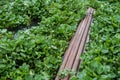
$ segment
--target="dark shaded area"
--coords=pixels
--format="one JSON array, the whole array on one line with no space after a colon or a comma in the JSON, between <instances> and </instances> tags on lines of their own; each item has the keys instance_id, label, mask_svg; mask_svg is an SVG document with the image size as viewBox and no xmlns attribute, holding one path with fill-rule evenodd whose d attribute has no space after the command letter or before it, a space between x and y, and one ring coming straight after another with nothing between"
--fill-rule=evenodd
<instances>
[{"instance_id":1,"label":"dark shaded area","mask_svg":"<svg viewBox=\"0 0 120 80\"><path fill-rule=\"evenodd\" d=\"M37 26L38 24L41 20L37 19L33 19L30 24L29 26L23 25L19 25L19 27L13 28L11 28L11 27L6 30L11 31L15 33L19 31L17 30L24 30L34 27L32 26Z\"/></svg>"}]
</instances>

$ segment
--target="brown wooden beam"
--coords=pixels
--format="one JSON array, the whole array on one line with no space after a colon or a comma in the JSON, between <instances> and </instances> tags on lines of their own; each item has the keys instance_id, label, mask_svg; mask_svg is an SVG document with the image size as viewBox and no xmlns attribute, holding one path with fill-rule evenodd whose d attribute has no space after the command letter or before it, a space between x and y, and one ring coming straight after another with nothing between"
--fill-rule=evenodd
<instances>
[{"instance_id":1,"label":"brown wooden beam","mask_svg":"<svg viewBox=\"0 0 120 80\"><path fill-rule=\"evenodd\" d=\"M82 54L85 47L85 45L87 38L89 30L90 25L92 21L92 15L94 11L94 9L92 8L88 8L85 18L82 20L81 20L80 24L79 24L76 32L70 43L70 44L66 52L65 51L65 56L62 64L60 68L58 73L62 71L62 70L66 69L70 69L71 70L72 69L76 71L77 71L80 61L79 56L80 58L81 53ZM69 80L69 76L66 77L61 80ZM57 73L56 79L55 77L55 80L59 80L59 77Z\"/></svg>"}]
</instances>

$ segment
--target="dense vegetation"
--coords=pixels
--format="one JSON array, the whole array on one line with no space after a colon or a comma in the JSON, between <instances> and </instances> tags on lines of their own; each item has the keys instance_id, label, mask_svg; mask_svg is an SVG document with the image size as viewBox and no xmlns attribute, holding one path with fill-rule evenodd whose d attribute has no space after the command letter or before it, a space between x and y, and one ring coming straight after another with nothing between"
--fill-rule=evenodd
<instances>
[{"instance_id":1,"label":"dense vegetation","mask_svg":"<svg viewBox=\"0 0 120 80\"><path fill-rule=\"evenodd\" d=\"M0 80L54 80L57 73L59 67L62 61L62 57L74 32L75 32L77 25L79 21L83 16L88 6L94 7L96 11L95 13L90 35L90 42L86 46L86 51L81 57L83 61L81 65L79 73L71 78L73 80L120 80L120 47L120 28L119 30L120 24L120 2L109 0L111 1L81 0L39 0L1 0L0 3L0 59Z\"/></svg>"},{"instance_id":2,"label":"dense vegetation","mask_svg":"<svg viewBox=\"0 0 120 80\"><path fill-rule=\"evenodd\" d=\"M75 76L74 75L73 80L75 79L80 80L120 80L120 6L120 2L116 1L116 2L111 0L110 2L106 1L102 2L103 1L96 1L90 6L94 6L96 10L95 14L94 15L93 23L91 28L90 37L90 41L86 46L86 50L84 54L83 53L81 58L83 61L80 67L80 71L77 75L77 77Z\"/></svg>"},{"instance_id":3,"label":"dense vegetation","mask_svg":"<svg viewBox=\"0 0 120 80\"><path fill-rule=\"evenodd\" d=\"M6 2L2 1L0 3L1 4L0 11L1 15L0 16L0 63L0 79L3 80L32 80L53 80L56 75L61 62L62 62L62 57L69 42L76 28L78 22L83 12L78 11L81 10L85 9L81 7L77 0L73 1L68 1L70 0L63 1L61 0L57 2L55 1L36 0L12 0L10 1L6 0Z\"/></svg>"}]
</instances>

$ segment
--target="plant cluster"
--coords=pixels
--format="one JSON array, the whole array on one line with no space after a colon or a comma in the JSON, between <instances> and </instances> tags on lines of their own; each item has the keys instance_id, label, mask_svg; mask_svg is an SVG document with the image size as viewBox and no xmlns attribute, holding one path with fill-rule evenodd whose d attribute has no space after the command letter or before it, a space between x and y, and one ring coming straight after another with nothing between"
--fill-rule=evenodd
<instances>
[{"instance_id":1,"label":"plant cluster","mask_svg":"<svg viewBox=\"0 0 120 80\"><path fill-rule=\"evenodd\" d=\"M9 1L7 0L3 3L1 3L0 12L3 15L0 15L0 79L3 80L53 80L55 77L58 71L60 65L62 61L62 57L67 47L69 42L73 35L76 29L77 23L84 13L79 11L81 8L82 12L85 8L78 4L78 0L73 0L75 1L69 0L64 1L60 0L59 1L37 0L11 0ZM33 21L37 20L37 25L30 26L32 27L28 29L21 29L20 27L24 26L27 27L30 25L30 22L35 22ZM18 32L14 30L19 29Z\"/></svg>"},{"instance_id":2,"label":"plant cluster","mask_svg":"<svg viewBox=\"0 0 120 80\"><path fill-rule=\"evenodd\" d=\"M62 58L67 47L76 29L78 23L85 13L86 9L90 6L94 8L95 12L93 22L91 27L90 36L90 42L86 46L86 50L84 54L83 54L81 58L83 61L81 65L79 73L75 76L74 74L71 78L71 80L119 80L120 78L120 51L119 47L120 47L120 10L120 2L111 0L110 1L94 0L39 0L1 0L0 3L0 59L0 80L54 80L55 77L62 62ZM30 29L20 29L24 26L26 27L30 26ZM66 71L62 73L63 75L68 73L70 74L74 72L66 72ZM37 22L37 24L31 26L33 22ZM16 32L16 28L18 31Z\"/></svg>"},{"instance_id":3,"label":"plant cluster","mask_svg":"<svg viewBox=\"0 0 120 80\"><path fill-rule=\"evenodd\" d=\"M115 2L113 0L109 1L93 1L93 3L89 4L95 8L95 12L93 21L90 32L90 40L88 44L87 42L86 49L86 50L84 54L82 54L81 59L83 60L81 65L80 66L80 70L76 77L74 75L72 80L119 80L120 78L120 43L120 10L119 12L120 8L119 1L115 1Z\"/></svg>"},{"instance_id":4,"label":"plant cluster","mask_svg":"<svg viewBox=\"0 0 120 80\"><path fill-rule=\"evenodd\" d=\"M0 28L7 28L12 29L16 27L21 27L26 26L26 27L30 25L34 20L38 20L40 21L43 14L45 14L45 1L43 0L12 0L8 1L8 0L3 1L1 0L0 3L1 7L0 5L0 15L1 13L0 18Z\"/></svg>"}]
</instances>

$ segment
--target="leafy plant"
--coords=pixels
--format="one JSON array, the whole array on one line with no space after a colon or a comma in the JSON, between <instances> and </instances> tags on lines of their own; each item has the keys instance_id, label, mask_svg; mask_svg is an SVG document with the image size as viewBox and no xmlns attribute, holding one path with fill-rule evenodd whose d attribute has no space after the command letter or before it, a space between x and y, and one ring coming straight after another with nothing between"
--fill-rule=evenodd
<instances>
[{"instance_id":1,"label":"leafy plant","mask_svg":"<svg viewBox=\"0 0 120 80\"><path fill-rule=\"evenodd\" d=\"M90 41L86 46L86 52L82 56L83 63L81 65L79 73L75 76L74 74L71 78L71 80L119 80L120 78L120 67L119 69L120 63L120 59L119 55L120 49L119 50L120 44L120 34L119 36L120 31L119 27L120 23L120 18L119 14L120 14L119 2L102 1L94 0L90 1L86 0L64 0L66 1L60 0L5 0L1 0L0 3L0 14L1 12L0 19L0 79L3 80L53 80L55 77L62 62L62 57L67 47L69 42L73 35L76 30L77 25L79 21L83 16L88 6L94 7L96 12L95 13L91 29L90 36ZM30 26L31 27L30 29L20 30L19 29L24 26L26 27ZM35 20L38 24L34 26L31 26L31 25ZM67 72L62 72L67 75ZM10 31L10 29L12 29L15 31ZM18 29L18 31L17 32L14 30Z\"/></svg>"},{"instance_id":2,"label":"leafy plant","mask_svg":"<svg viewBox=\"0 0 120 80\"><path fill-rule=\"evenodd\" d=\"M5 5L4 2L1 7L1 11L2 15L0 15L1 19L0 40L0 79L5 80L9 79L10 80L16 80L14 79L21 80L53 80L55 77L58 71L58 69L62 61L62 57L67 47L69 42L73 35L76 29L76 27L80 17L83 17L79 15L84 13L79 11L74 10L80 8L82 10L86 9L79 4L83 3L77 4L77 0L70 3L68 5L72 4L74 6L70 6L72 8L67 8L67 5L62 6L64 5L63 4L62 0L60 1L51 1L47 2L42 0L29 0L31 1L25 0L17 0L13 1L11 0L11 2L7 1ZM17 29L16 28L20 29L19 27L25 26L26 27L32 23L33 23L35 19L39 20L37 25L33 26L29 29L15 31ZM13 29L14 31L9 31L9 28ZM70 1L69 0L64 2L66 4ZM81 6L79 7L77 8L77 6ZM74 4L76 3L77 5Z\"/></svg>"},{"instance_id":3,"label":"leafy plant","mask_svg":"<svg viewBox=\"0 0 120 80\"><path fill-rule=\"evenodd\" d=\"M118 80L120 79L119 72L119 68L120 64L118 63L120 59L119 54L119 46L120 42L119 35L118 35L120 31L119 26L120 24L118 20L119 20L119 15L118 17L119 12L118 10L119 10L118 6L119 2L110 3L107 1L105 2L95 1L100 4L96 5L99 6L98 8L95 6L91 4L89 4L96 8L96 12L94 17L93 22L91 29L90 36L90 41L86 46L87 48L85 52L82 56L81 58L83 61L83 62L80 67L80 71L77 75L76 78L78 78L78 80ZM116 15L117 17L115 17Z\"/></svg>"},{"instance_id":4,"label":"leafy plant","mask_svg":"<svg viewBox=\"0 0 120 80\"><path fill-rule=\"evenodd\" d=\"M30 23L34 20L38 20L39 21L41 20L41 16L45 13L42 12L45 12L45 6L44 8L45 2L42 0L30 0L32 1L24 0L18 0L12 1L13 0L9 1L5 1L7 2L0 5L2 5L0 8L0 15L1 13L0 18L0 28L4 28L13 29L17 27L20 28L18 27L28 26L33 23ZM1 3L4 1L0 1Z\"/></svg>"}]
</instances>

